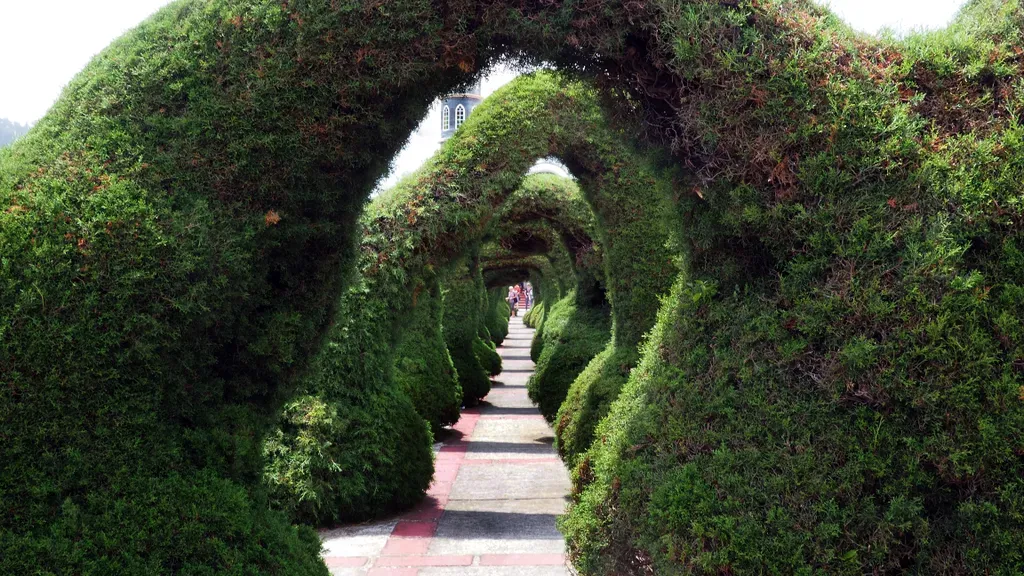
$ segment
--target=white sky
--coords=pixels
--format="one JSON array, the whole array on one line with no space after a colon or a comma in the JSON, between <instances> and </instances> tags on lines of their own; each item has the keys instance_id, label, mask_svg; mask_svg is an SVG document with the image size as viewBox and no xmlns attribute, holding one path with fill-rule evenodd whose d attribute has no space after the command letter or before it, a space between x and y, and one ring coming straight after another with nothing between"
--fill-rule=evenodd
<instances>
[{"instance_id":1,"label":"white sky","mask_svg":"<svg viewBox=\"0 0 1024 576\"><path fill-rule=\"evenodd\" d=\"M114 39L170 1L163 0L0 0L0 116L22 123L31 123L39 119L59 95L62 88L91 58ZM830 0L826 2L842 18L858 30L873 33L884 27L900 32L921 28L941 28L948 23L965 0ZM417 168L436 151L440 140L440 107L435 105L395 161L393 174L384 185ZM507 69L498 69L482 82L482 91L485 96L516 76Z\"/></svg>"}]
</instances>

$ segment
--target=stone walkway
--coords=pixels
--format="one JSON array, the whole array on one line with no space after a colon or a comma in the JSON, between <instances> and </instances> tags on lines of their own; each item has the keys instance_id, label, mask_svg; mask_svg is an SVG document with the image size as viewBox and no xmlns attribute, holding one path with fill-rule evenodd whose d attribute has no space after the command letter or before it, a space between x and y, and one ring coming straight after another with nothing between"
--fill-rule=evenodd
<instances>
[{"instance_id":1,"label":"stone walkway","mask_svg":"<svg viewBox=\"0 0 1024 576\"><path fill-rule=\"evenodd\" d=\"M571 574L564 556L564 541L554 522L564 510L570 486L568 474L552 447L553 432L527 397L526 382L534 367L528 353L533 332L517 317L511 319L509 336L498 350L503 359L503 371L484 404L464 412L453 433L438 450L434 481L423 504L398 518L323 531L324 558L332 574L340 576L565 576Z\"/></svg>"}]
</instances>

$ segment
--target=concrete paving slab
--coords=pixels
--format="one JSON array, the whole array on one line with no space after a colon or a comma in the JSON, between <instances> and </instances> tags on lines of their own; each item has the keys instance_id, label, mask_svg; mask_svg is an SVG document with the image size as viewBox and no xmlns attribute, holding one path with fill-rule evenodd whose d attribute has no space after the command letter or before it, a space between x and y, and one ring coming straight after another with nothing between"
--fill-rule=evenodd
<instances>
[{"instance_id":1,"label":"concrete paving slab","mask_svg":"<svg viewBox=\"0 0 1024 576\"><path fill-rule=\"evenodd\" d=\"M398 519L392 519L372 523L347 526L320 532L323 548L323 555L331 557L365 557L378 555L384 547L393 529L398 523Z\"/></svg>"},{"instance_id":2,"label":"concrete paving slab","mask_svg":"<svg viewBox=\"0 0 1024 576\"><path fill-rule=\"evenodd\" d=\"M498 463L488 466L463 466L454 484L449 501L477 499L501 500L512 499L563 498L568 494L570 487L569 475L562 462L554 461L549 463L532 463L528 464Z\"/></svg>"},{"instance_id":3,"label":"concrete paving slab","mask_svg":"<svg viewBox=\"0 0 1024 576\"><path fill-rule=\"evenodd\" d=\"M498 410L499 413L515 416L531 416L527 418L519 417L499 418L482 418L477 424L466 455L467 459L496 459L509 458L518 459L552 455L553 432L544 419L533 410L533 414L522 415L517 412ZM496 411L490 410L485 413L491 416Z\"/></svg>"},{"instance_id":4,"label":"concrete paving slab","mask_svg":"<svg viewBox=\"0 0 1024 576\"><path fill-rule=\"evenodd\" d=\"M556 525L557 516L565 510L564 498L549 499L511 500L472 500L451 502L438 526L438 530L428 550L428 554L560 554L564 552L564 540Z\"/></svg>"}]
</instances>

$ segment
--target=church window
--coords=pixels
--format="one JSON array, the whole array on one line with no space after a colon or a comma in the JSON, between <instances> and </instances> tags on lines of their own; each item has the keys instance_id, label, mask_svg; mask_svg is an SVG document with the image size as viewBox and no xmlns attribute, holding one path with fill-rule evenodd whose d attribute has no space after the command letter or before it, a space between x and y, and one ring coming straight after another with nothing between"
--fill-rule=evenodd
<instances>
[{"instance_id":1,"label":"church window","mask_svg":"<svg viewBox=\"0 0 1024 576\"><path fill-rule=\"evenodd\" d=\"M450 129L450 109L448 105L444 105L442 111L442 130L446 131Z\"/></svg>"},{"instance_id":2,"label":"church window","mask_svg":"<svg viewBox=\"0 0 1024 576\"><path fill-rule=\"evenodd\" d=\"M466 111L465 107L460 103L455 110L455 126L456 130L465 120L466 116Z\"/></svg>"}]
</instances>

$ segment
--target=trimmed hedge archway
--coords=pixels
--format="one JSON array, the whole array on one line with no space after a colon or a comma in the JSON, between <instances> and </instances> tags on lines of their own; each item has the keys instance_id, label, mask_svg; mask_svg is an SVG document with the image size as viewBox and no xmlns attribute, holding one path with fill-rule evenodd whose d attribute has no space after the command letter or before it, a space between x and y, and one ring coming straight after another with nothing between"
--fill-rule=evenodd
<instances>
[{"instance_id":1,"label":"trimmed hedge archway","mask_svg":"<svg viewBox=\"0 0 1024 576\"><path fill-rule=\"evenodd\" d=\"M314 536L266 510L260 480L262 443L322 343L352 268L361 202L430 102L502 55L518 54L596 76L615 113L644 127L644 138L667 149L692 179L676 188L678 244L688 270L666 301L637 368L577 471L578 502L566 524L576 563L588 573L720 571L832 572L1020 572L1023 562L1021 458L1024 279L1020 242L1020 64L1022 8L1016 1L975 0L945 33L883 43L856 35L825 10L806 0L601 2L397 1L379 5L179 0L97 56L32 132L0 154L0 407L3 457L0 461L0 570L14 573L207 571L322 574ZM489 184L464 159L441 152L449 170L432 183ZM493 169L509 151L476 157ZM458 247L465 236L447 229Z\"/></svg>"}]
</instances>

